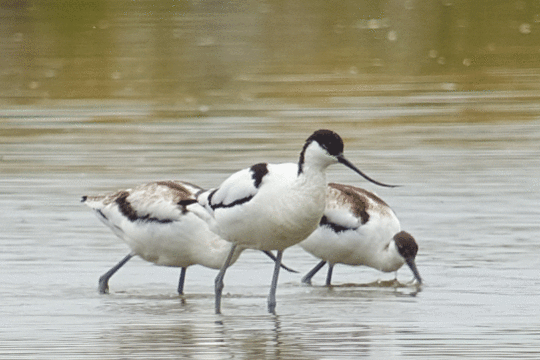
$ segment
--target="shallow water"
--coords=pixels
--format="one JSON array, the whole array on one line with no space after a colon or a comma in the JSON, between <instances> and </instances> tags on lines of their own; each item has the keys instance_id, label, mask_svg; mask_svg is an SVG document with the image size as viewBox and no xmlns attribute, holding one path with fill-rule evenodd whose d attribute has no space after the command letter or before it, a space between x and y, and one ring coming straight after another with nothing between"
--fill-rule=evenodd
<instances>
[{"instance_id":1,"label":"shallow water","mask_svg":"<svg viewBox=\"0 0 540 360\"><path fill-rule=\"evenodd\" d=\"M537 358L540 347L539 268L538 250L540 187L540 120L536 103L515 104L520 113L510 111L491 119L488 106L496 107L499 100L484 101L486 115L461 111L461 95L441 105L408 105L410 98L395 107L367 104L344 109L278 110L253 116L164 118L143 105L110 109L4 109L0 125L1 149L0 218L0 290L1 302L0 355L1 359L143 359L150 358L215 359L280 359L511 358ZM313 279L314 287L300 285L301 275L281 273L277 296L277 316L266 313L266 297L271 276L272 262L255 251L246 251L227 274L222 316L213 315L213 281L216 271L195 266L188 270L184 298L175 293L180 270L153 266L135 257L110 280L111 294L97 294L97 278L129 252L127 248L79 202L81 195L107 192L157 179L182 179L208 187L220 183L229 173L259 161L295 161L305 138L319 127L332 128L344 136L347 157L376 180L404 185L396 189L376 188L343 167L333 166L327 179L361 186L376 192L395 209L404 229L414 235L420 245L417 264L426 284L419 290L408 284L413 275L405 268L397 272L401 287L376 282L395 277L366 268L335 266L332 289L324 287L324 270ZM318 261L296 246L285 252L284 262L304 274Z\"/></svg>"}]
</instances>

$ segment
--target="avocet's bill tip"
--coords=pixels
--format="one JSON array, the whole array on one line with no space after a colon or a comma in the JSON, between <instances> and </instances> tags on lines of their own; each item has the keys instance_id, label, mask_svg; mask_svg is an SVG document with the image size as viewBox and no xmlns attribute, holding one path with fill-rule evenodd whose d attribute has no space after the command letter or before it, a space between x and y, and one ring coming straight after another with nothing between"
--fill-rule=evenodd
<instances>
[{"instance_id":1,"label":"avocet's bill tip","mask_svg":"<svg viewBox=\"0 0 540 360\"><path fill-rule=\"evenodd\" d=\"M382 183L375 180L366 175L361 171L341 154L337 156L337 158L338 162L348 167L354 171L356 172L367 180L377 185L385 187L398 187L398 185L391 185Z\"/></svg>"},{"instance_id":2,"label":"avocet's bill tip","mask_svg":"<svg viewBox=\"0 0 540 360\"><path fill-rule=\"evenodd\" d=\"M406 262L409 267L413 273L413 274L415 278L419 284L422 284L422 280L418 270L415 263L414 259L406 259Z\"/></svg>"}]
</instances>

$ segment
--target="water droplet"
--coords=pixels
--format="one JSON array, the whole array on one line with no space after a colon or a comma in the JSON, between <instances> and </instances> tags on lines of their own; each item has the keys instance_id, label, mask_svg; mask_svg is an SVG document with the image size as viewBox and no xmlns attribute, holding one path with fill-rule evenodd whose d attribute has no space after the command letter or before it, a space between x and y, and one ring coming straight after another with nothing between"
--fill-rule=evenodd
<instances>
[{"instance_id":1,"label":"water droplet","mask_svg":"<svg viewBox=\"0 0 540 360\"><path fill-rule=\"evenodd\" d=\"M353 66L352 65L349 69L349 74L353 75L357 75L358 74L358 70L357 67Z\"/></svg>"},{"instance_id":2,"label":"water droplet","mask_svg":"<svg viewBox=\"0 0 540 360\"><path fill-rule=\"evenodd\" d=\"M39 88L40 85L38 81L31 81L28 86L31 90L35 90Z\"/></svg>"},{"instance_id":3,"label":"water droplet","mask_svg":"<svg viewBox=\"0 0 540 360\"><path fill-rule=\"evenodd\" d=\"M200 38L197 44L199 46L210 46L215 45L216 42L214 37L210 36Z\"/></svg>"},{"instance_id":4,"label":"water droplet","mask_svg":"<svg viewBox=\"0 0 540 360\"><path fill-rule=\"evenodd\" d=\"M389 31L387 35L387 39L390 41L396 41L397 39L397 35L396 31L392 30L390 31Z\"/></svg>"},{"instance_id":5,"label":"water droplet","mask_svg":"<svg viewBox=\"0 0 540 360\"><path fill-rule=\"evenodd\" d=\"M438 54L438 51L434 49L433 49L429 51L429 57L433 59L437 58Z\"/></svg>"},{"instance_id":6,"label":"water droplet","mask_svg":"<svg viewBox=\"0 0 540 360\"><path fill-rule=\"evenodd\" d=\"M372 66L377 67L382 67L384 65L382 59L378 58L374 58L372 61Z\"/></svg>"},{"instance_id":7,"label":"water droplet","mask_svg":"<svg viewBox=\"0 0 540 360\"><path fill-rule=\"evenodd\" d=\"M467 67L471 65L472 61L470 60L472 59L467 58L463 59L463 62L462 62L464 66L468 66Z\"/></svg>"},{"instance_id":8,"label":"water droplet","mask_svg":"<svg viewBox=\"0 0 540 360\"><path fill-rule=\"evenodd\" d=\"M52 69L47 69L45 72L45 77L48 78L54 78L56 75L56 70Z\"/></svg>"},{"instance_id":9,"label":"water droplet","mask_svg":"<svg viewBox=\"0 0 540 360\"><path fill-rule=\"evenodd\" d=\"M372 30L375 30L380 28L379 20L377 19L370 19L368 22L368 28Z\"/></svg>"},{"instance_id":10,"label":"water droplet","mask_svg":"<svg viewBox=\"0 0 540 360\"><path fill-rule=\"evenodd\" d=\"M437 59L437 63L440 65L445 65L446 63L446 58L442 56Z\"/></svg>"},{"instance_id":11,"label":"water droplet","mask_svg":"<svg viewBox=\"0 0 540 360\"><path fill-rule=\"evenodd\" d=\"M114 80L118 80L121 78L121 74L120 71L116 71L111 74L111 78Z\"/></svg>"},{"instance_id":12,"label":"water droplet","mask_svg":"<svg viewBox=\"0 0 540 360\"><path fill-rule=\"evenodd\" d=\"M519 28L520 33L525 34L530 34L531 32L531 25L528 23L524 23L520 25Z\"/></svg>"}]
</instances>

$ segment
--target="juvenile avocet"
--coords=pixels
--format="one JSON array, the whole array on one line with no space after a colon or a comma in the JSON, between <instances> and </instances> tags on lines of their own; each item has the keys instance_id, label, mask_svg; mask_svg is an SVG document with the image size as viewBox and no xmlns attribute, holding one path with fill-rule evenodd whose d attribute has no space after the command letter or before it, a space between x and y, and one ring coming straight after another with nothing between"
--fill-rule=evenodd
<instances>
[{"instance_id":1,"label":"juvenile avocet","mask_svg":"<svg viewBox=\"0 0 540 360\"><path fill-rule=\"evenodd\" d=\"M96 216L130 247L131 252L99 279L99 293L108 293L108 281L120 268L134 256L138 255L145 260L163 266L182 267L178 285L178 293L183 294L184 281L187 267L198 264L215 269L220 269L231 250L232 244L224 240L209 229L208 224L179 203L184 202L195 202L196 195L204 190L197 186L186 182L176 181L159 181L141 185L133 189L122 190L105 196L84 196L82 201L95 211ZM243 248L237 248L230 261L235 262ZM275 258L271 253L267 252L268 256ZM201 205L193 204L192 208Z\"/></svg>"},{"instance_id":2,"label":"juvenile avocet","mask_svg":"<svg viewBox=\"0 0 540 360\"><path fill-rule=\"evenodd\" d=\"M386 272L397 271L405 262L412 271L418 283L422 282L420 275L415 264L415 258L418 250L418 246L414 238L409 234L401 230L399 221L392 209L382 200L372 193L358 187L332 183L327 186L326 208L317 229L306 239L299 244L302 248L316 257L322 259L301 281L311 285L311 278L328 262L328 271L325 284L330 287L333 268L336 263L351 265L365 265Z\"/></svg>"},{"instance_id":3,"label":"juvenile avocet","mask_svg":"<svg viewBox=\"0 0 540 360\"><path fill-rule=\"evenodd\" d=\"M371 179L365 175L344 157L343 152L344 145L340 136L329 130L318 130L307 139L300 154L298 163L275 164L259 163L233 174L216 189L209 190L199 195L198 201L209 211L201 215L211 214L211 229L219 234L225 239L234 243L228 257L215 280L215 310L218 315L221 311L221 297L224 276L227 268L234 257L235 249L239 246L269 251L278 250L268 301L268 311L274 314L276 303L275 296L281 260L284 249L298 243L308 237L317 227L325 209L326 169L331 164L340 163L350 168L368 180L382 186L388 186Z\"/></svg>"}]
</instances>

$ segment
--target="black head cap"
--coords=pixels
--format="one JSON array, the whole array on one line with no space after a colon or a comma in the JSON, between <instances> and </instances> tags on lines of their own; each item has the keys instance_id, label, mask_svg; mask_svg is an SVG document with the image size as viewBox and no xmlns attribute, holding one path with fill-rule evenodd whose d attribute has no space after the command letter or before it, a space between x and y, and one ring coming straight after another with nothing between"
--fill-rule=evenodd
<instances>
[{"instance_id":1,"label":"black head cap","mask_svg":"<svg viewBox=\"0 0 540 360\"><path fill-rule=\"evenodd\" d=\"M311 143L315 141L332 156L337 156L342 154L344 147L343 141L340 136L336 133L330 130L321 129L314 132L306 141L302 150L300 154L299 165L299 169L298 174L302 173L305 156L306 149Z\"/></svg>"},{"instance_id":2,"label":"black head cap","mask_svg":"<svg viewBox=\"0 0 540 360\"><path fill-rule=\"evenodd\" d=\"M343 141L340 136L336 133L330 130L321 129L316 131L307 139L305 144L304 149L312 142L315 141L331 155L336 156L343 153L344 146Z\"/></svg>"},{"instance_id":3,"label":"black head cap","mask_svg":"<svg viewBox=\"0 0 540 360\"><path fill-rule=\"evenodd\" d=\"M418 246L414 238L408 232L402 231L394 235L394 240L399 253L403 258L408 259L414 259L418 251Z\"/></svg>"}]
</instances>

